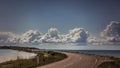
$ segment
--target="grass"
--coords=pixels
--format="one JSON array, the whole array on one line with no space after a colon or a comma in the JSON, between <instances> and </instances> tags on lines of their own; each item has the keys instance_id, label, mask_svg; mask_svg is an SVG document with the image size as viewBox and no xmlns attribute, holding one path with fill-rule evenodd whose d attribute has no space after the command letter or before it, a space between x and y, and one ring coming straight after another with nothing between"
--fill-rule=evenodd
<instances>
[{"instance_id":1,"label":"grass","mask_svg":"<svg viewBox=\"0 0 120 68\"><path fill-rule=\"evenodd\" d=\"M112 56L113 61L107 62L108 61L104 62L97 67L100 68L120 68L120 58L113 58Z\"/></svg>"},{"instance_id":2,"label":"grass","mask_svg":"<svg viewBox=\"0 0 120 68\"><path fill-rule=\"evenodd\" d=\"M38 55L33 58L27 59L20 59L18 58L17 60L13 60L1 63L0 64L0 68L33 68L47 64L61 60L67 57L65 54L57 53L59 52L45 51L40 51L40 50L36 48L26 47L11 46L0 46L0 49L9 49L22 51L35 53Z\"/></svg>"}]
</instances>

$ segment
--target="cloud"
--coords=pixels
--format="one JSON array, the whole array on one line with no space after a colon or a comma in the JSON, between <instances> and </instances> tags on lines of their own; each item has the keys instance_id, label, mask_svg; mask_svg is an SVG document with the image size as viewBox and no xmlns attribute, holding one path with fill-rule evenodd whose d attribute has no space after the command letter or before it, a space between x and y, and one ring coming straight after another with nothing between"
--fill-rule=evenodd
<instances>
[{"instance_id":1,"label":"cloud","mask_svg":"<svg viewBox=\"0 0 120 68\"><path fill-rule=\"evenodd\" d=\"M18 39L19 40L17 36L18 35L16 35L11 32L0 32L0 44L3 45L10 44L8 45L18 43Z\"/></svg>"},{"instance_id":2,"label":"cloud","mask_svg":"<svg viewBox=\"0 0 120 68\"><path fill-rule=\"evenodd\" d=\"M51 28L47 30L49 31L48 32L44 34L39 32L38 30L29 30L24 33L21 35L17 35L10 32L0 32L0 44L10 44L8 45L13 44L33 44L48 43L70 43L68 42L73 43L82 43L80 42L85 43L87 42L87 39L89 35L87 31L82 28L76 28L69 30L70 31L66 34L60 34L59 30L56 28Z\"/></svg>"},{"instance_id":3,"label":"cloud","mask_svg":"<svg viewBox=\"0 0 120 68\"><path fill-rule=\"evenodd\" d=\"M83 43L87 42L88 34L89 33L82 28L75 28L71 30L69 30L69 33L64 35L60 34L59 35L59 30L56 28L52 28L48 29L48 32L44 34L42 34L39 32L35 30L30 30L24 33L21 38L22 43L34 43L32 44L36 43L40 44L38 43L68 43L66 42L78 43L85 42Z\"/></svg>"},{"instance_id":4,"label":"cloud","mask_svg":"<svg viewBox=\"0 0 120 68\"><path fill-rule=\"evenodd\" d=\"M85 29L81 28L74 28L70 30L69 31L67 34L61 34L57 28L52 28L48 29L48 32L46 33L41 33L37 30L29 30L24 33L21 35L14 34L11 32L0 32L0 44L10 45L13 44L34 44L49 43L88 43L86 42L93 43L99 43L114 42L120 42L120 23L115 21L113 21L108 25L107 25L105 29L104 29L102 33L101 31L101 37L95 37L89 36L88 30L87 32Z\"/></svg>"},{"instance_id":5,"label":"cloud","mask_svg":"<svg viewBox=\"0 0 120 68\"><path fill-rule=\"evenodd\" d=\"M114 21L110 22L110 24L106 26L106 27L101 33L101 37L95 37L89 36L88 30L87 32L85 29L81 28L74 28L70 30L69 31L67 34L61 34L57 28L52 28L48 29L48 32L46 33L41 33L37 30L29 30L24 33L20 35L15 34L11 32L0 32L0 45L5 45L20 44L34 44L49 43L88 43L86 42L93 43L104 43L108 42L106 43L111 42L120 42L120 22L119 22Z\"/></svg>"},{"instance_id":6,"label":"cloud","mask_svg":"<svg viewBox=\"0 0 120 68\"><path fill-rule=\"evenodd\" d=\"M109 42L104 38L102 37L97 37L93 36L95 37L91 36L89 37L88 37L87 41L89 42L87 43L96 44L105 44Z\"/></svg>"},{"instance_id":7,"label":"cloud","mask_svg":"<svg viewBox=\"0 0 120 68\"><path fill-rule=\"evenodd\" d=\"M57 28L51 28L47 30L49 31L45 34L41 36L43 37L40 38L40 42L45 43L53 43L62 42L61 39L61 35L58 34L59 32Z\"/></svg>"},{"instance_id":8,"label":"cloud","mask_svg":"<svg viewBox=\"0 0 120 68\"><path fill-rule=\"evenodd\" d=\"M86 31L82 28L76 28L69 30L69 32L66 36L68 41L75 42L87 42L87 39L89 35L87 31Z\"/></svg>"},{"instance_id":9,"label":"cloud","mask_svg":"<svg viewBox=\"0 0 120 68\"><path fill-rule=\"evenodd\" d=\"M100 41L101 40L97 40L99 39L95 37L90 37L87 39L89 43L96 43Z\"/></svg>"},{"instance_id":10,"label":"cloud","mask_svg":"<svg viewBox=\"0 0 120 68\"><path fill-rule=\"evenodd\" d=\"M20 42L23 43L30 43L34 44L35 43L39 43L39 41L38 41L41 37L41 33L39 31L35 30L29 30L27 31L23 34L22 35L20 38Z\"/></svg>"},{"instance_id":11,"label":"cloud","mask_svg":"<svg viewBox=\"0 0 120 68\"><path fill-rule=\"evenodd\" d=\"M113 21L111 22L109 23L111 24L107 25L106 29L104 29L104 30L101 34L101 36L107 40L107 41L112 42L120 42L120 22Z\"/></svg>"},{"instance_id":12,"label":"cloud","mask_svg":"<svg viewBox=\"0 0 120 68\"><path fill-rule=\"evenodd\" d=\"M58 33L59 32L57 28L50 28L48 31L48 33L49 37L54 38L59 38Z\"/></svg>"},{"instance_id":13,"label":"cloud","mask_svg":"<svg viewBox=\"0 0 120 68\"><path fill-rule=\"evenodd\" d=\"M23 43L33 44L48 43L87 43L85 42L94 43L99 43L114 42L120 42L120 23L115 21L113 21L108 25L107 26L103 31L102 33L101 31L101 37L93 37L89 36L88 30L87 32L85 29L81 28L74 28L70 30L69 31L67 34L60 34L59 30L56 28L52 28L48 29L48 32L43 34L44 33L41 33L37 30L31 30L27 31L23 34L21 35L23 36L17 37L19 38L14 37L14 43L17 42L21 43L25 44ZM3 41L9 42L10 40L11 42L11 39L8 41L9 37L10 36L8 36L6 40ZM10 38L13 34L12 33L8 35L10 35L11 35ZM5 37L6 39L6 36ZM12 41L13 43L13 40Z\"/></svg>"}]
</instances>

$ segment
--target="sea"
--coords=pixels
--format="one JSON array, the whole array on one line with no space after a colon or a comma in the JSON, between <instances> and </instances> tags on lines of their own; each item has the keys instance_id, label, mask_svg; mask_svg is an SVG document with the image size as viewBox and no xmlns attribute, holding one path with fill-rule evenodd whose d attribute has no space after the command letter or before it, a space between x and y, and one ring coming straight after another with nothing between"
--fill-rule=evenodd
<instances>
[{"instance_id":1,"label":"sea","mask_svg":"<svg viewBox=\"0 0 120 68\"><path fill-rule=\"evenodd\" d=\"M83 44L71 43L67 44L69 43L65 44L67 43L61 43L63 44L59 43L44 43L46 44L34 45L23 45L25 46L34 47L44 50L60 51L64 51L75 52L79 53L94 54L104 56L111 56L115 57L120 58L120 45L118 44L103 44L105 45L101 44L97 45L99 44Z\"/></svg>"},{"instance_id":2,"label":"sea","mask_svg":"<svg viewBox=\"0 0 120 68\"><path fill-rule=\"evenodd\" d=\"M12 60L16 60L18 58L23 59L27 59L32 58L37 55L33 53L31 53L20 51L13 50L7 49L0 49L0 63Z\"/></svg>"},{"instance_id":3,"label":"sea","mask_svg":"<svg viewBox=\"0 0 120 68\"><path fill-rule=\"evenodd\" d=\"M64 51L75 52L79 53L94 54L104 56L110 56L118 58L120 58L120 45L108 45L110 44L102 45L98 45L84 44L80 44L72 43L68 44L64 43L66 44L62 43L63 44L59 43L44 43L46 44L32 45L28 44L20 45L15 45L15 46L30 47L34 47L38 48L42 50L46 50L57 51ZM7 61L5 60L9 61L7 60L12 60L13 56L16 57L19 55L19 56L24 57L28 57L36 55L34 54L24 52L20 52L13 50L0 49L0 62Z\"/></svg>"}]
</instances>

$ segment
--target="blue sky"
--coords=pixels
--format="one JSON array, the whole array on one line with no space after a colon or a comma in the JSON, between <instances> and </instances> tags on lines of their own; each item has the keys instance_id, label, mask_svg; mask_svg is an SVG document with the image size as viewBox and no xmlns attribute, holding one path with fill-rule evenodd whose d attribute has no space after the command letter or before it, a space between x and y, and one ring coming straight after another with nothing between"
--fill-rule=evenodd
<instances>
[{"instance_id":1,"label":"blue sky","mask_svg":"<svg viewBox=\"0 0 120 68\"><path fill-rule=\"evenodd\" d=\"M98 35L110 22L111 21L120 21L120 1L118 0L0 0L0 29L1 33L3 31L9 32L20 33L27 31L26 30L32 29L36 29L41 31L42 32L47 32L47 30L51 27L56 27L61 33L65 33L70 29L71 29L75 27L80 27L84 28L88 31L94 35Z\"/></svg>"}]
</instances>

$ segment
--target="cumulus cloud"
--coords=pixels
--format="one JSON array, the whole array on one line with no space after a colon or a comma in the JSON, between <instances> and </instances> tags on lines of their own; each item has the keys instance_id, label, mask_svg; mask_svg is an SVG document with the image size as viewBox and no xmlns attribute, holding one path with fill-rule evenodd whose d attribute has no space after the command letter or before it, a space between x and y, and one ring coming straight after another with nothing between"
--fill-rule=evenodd
<instances>
[{"instance_id":1,"label":"cumulus cloud","mask_svg":"<svg viewBox=\"0 0 120 68\"><path fill-rule=\"evenodd\" d=\"M88 34L89 33L82 28L75 28L71 30L69 30L69 33L64 35L60 34L59 35L59 30L56 28L51 28L47 30L49 31L48 32L44 34L39 33L38 31L30 30L24 33L21 38L22 43L63 43L64 41L64 43L68 42L72 42L77 43L75 42L79 43L83 42L87 42Z\"/></svg>"},{"instance_id":2,"label":"cumulus cloud","mask_svg":"<svg viewBox=\"0 0 120 68\"><path fill-rule=\"evenodd\" d=\"M112 42L120 42L120 22L113 21L108 25L107 26L105 30L104 28L104 30L101 34L101 36L107 40L107 41Z\"/></svg>"},{"instance_id":3,"label":"cumulus cloud","mask_svg":"<svg viewBox=\"0 0 120 68\"><path fill-rule=\"evenodd\" d=\"M0 32L0 44L17 44L15 43L24 44L33 44L48 43L69 43L67 42L76 43L82 43L80 42L86 43L87 41L88 36L89 36L87 31L82 28L76 28L69 30L70 31L66 34L60 34L59 30L56 28L52 28L48 29L48 32L44 34L39 32L38 30L29 30L24 33L23 34L18 36L10 32Z\"/></svg>"},{"instance_id":4,"label":"cumulus cloud","mask_svg":"<svg viewBox=\"0 0 120 68\"><path fill-rule=\"evenodd\" d=\"M94 37L96 36L92 37L90 37L86 40L90 43L95 44L106 44L108 42L105 38L99 37Z\"/></svg>"},{"instance_id":5,"label":"cumulus cloud","mask_svg":"<svg viewBox=\"0 0 120 68\"><path fill-rule=\"evenodd\" d=\"M52 28L48 29L48 31L46 34L42 35L42 36L40 40L40 42L47 43L52 43L61 42L61 39L59 33L58 35L59 32L57 28Z\"/></svg>"},{"instance_id":6,"label":"cumulus cloud","mask_svg":"<svg viewBox=\"0 0 120 68\"><path fill-rule=\"evenodd\" d=\"M74 28L70 30L69 31L67 34L60 34L59 30L56 28L52 28L48 29L48 32L44 34L43 34L36 30L30 30L24 33L20 38L20 42L25 43L38 43L36 44L45 43L70 43L68 42L73 43L87 43L85 42L94 43L98 43L113 42L120 42L120 23L115 21L113 21L108 25L107 26L103 31L102 33L101 31L101 37L93 37L89 36L88 30L87 32L85 29L81 28Z\"/></svg>"},{"instance_id":7,"label":"cumulus cloud","mask_svg":"<svg viewBox=\"0 0 120 68\"><path fill-rule=\"evenodd\" d=\"M87 39L89 43L95 43L99 42L98 38L94 37L90 37Z\"/></svg>"},{"instance_id":8,"label":"cumulus cloud","mask_svg":"<svg viewBox=\"0 0 120 68\"><path fill-rule=\"evenodd\" d=\"M48 33L49 37L54 38L59 38L58 33L59 32L57 28L50 28L48 31Z\"/></svg>"},{"instance_id":9,"label":"cumulus cloud","mask_svg":"<svg viewBox=\"0 0 120 68\"><path fill-rule=\"evenodd\" d=\"M19 40L17 36L18 35L16 35L11 32L0 32L0 44L3 45L10 44L8 45L18 43L18 39Z\"/></svg>"},{"instance_id":10,"label":"cumulus cloud","mask_svg":"<svg viewBox=\"0 0 120 68\"><path fill-rule=\"evenodd\" d=\"M69 33L67 35L67 37L68 41L75 42L87 42L87 39L89 35L87 31L86 31L82 28L76 28L69 30Z\"/></svg>"},{"instance_id":11,"label":"cumulus cloud","mask_svg":"<svg viewBox=\"0 0 120 68\"><path fill-rule=\"evenodd\" d=\"M40 43L39 42L38 40L41 38L41 33L39 31L35 30L29 30L23 34L20 38L20 42L23 43L34 43L32 44L36 43Z\"/></svg>"}]
</instances>

